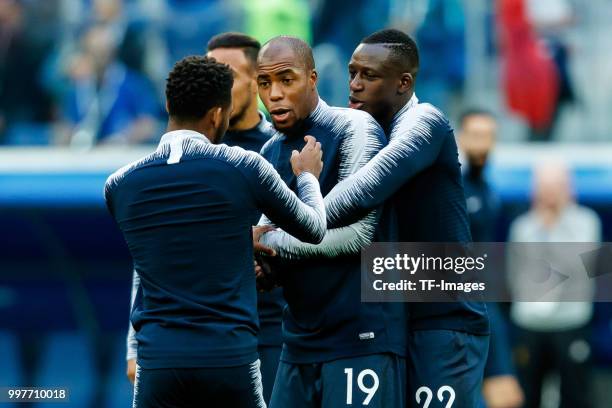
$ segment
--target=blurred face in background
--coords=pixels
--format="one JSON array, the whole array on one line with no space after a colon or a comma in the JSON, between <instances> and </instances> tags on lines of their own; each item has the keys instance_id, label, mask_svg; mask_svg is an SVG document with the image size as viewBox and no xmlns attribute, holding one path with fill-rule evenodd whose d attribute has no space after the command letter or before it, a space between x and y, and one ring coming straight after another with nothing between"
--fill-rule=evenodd
<instances>
[{"instance_id":1,"label":"blurred face in background","mask_svg":"<svg viewBox=\"0 0 612 408\"><path fill-rule=\"evenodd\" d=\"M115 55L117 45L115 36L113 32L109 27L99 26L93 26L85 35L82 42L83 52L84 56L89 59L95 71L99 73L103 72L113 59Z\"/></svg>"},{"instance_id":2,"label":"blurred face in background","mask_svg":"<svg viewBox=\"0 0 612 408\"><path fill-rule=\"evenodd\" d=\"M572 197L571 178L569 170L563 163L546 163L537 167L534 172L533 200L533 204L536 210L558 213L572 201Z\"/></svg>"},{"instance_id":3,"label":"blurred face in background","mask_svg":"<svg viewBox=\"0 0 612 408\"><path fill-rule=\"evenodd\" d=\"M94 0L93 7L93 12L95 17L97 21L102 22L111 22L121 17L122 10L123 6L123 0Z\"/></svg>"},{"instance_id":4,"label":"blurred face in background","mask_svg":"<svg viewBox=\"0 0 612 408\"><path fill-rule=\"evenodd\" d=\"M296 54L287 44L278 44L265 45L259 55L257 80L259 95L271 116L275 128L281 131L290 131L300 124L313 110L318 100L318 95L316 89L317 75L315 69L308 69Z\"/></svg>"},{"instance_id":5,"label":"blurred face in background","mask_svg":"<svg viewBox=\"0 0 612 408\"><path fill-rule=\"evenodd\" d=\"M218 62L229 65L233 72L234 77L234 81L232 89L232 98L233 108L230 118L230 128L242 119L245 115L250 107L257 105L257 71L254 61L249 60L242 49L238 48L218 48L208 52L207 56L215 58Z\"/></svg>"},{"instance_id":6,"label":"blurred face in background","mask_svg":"<svg viewBox=\"0 0 612 408\"><path fill-rule=\"evenodd\" d=\"M0 0L0 24L8 29L13 29L18 28L21 24L23 20L23 12L21 3L15 0Z\"/></svg>"},{"instance_id":7,"label":"blurred face in background","mask_svg":"<svg viewBox=\"0 0 612 408\"><path fill-rule=\"evenodd\" d=\"M478 113L476 114L471 114L463 119L458 139L460 148L464 153L471 169L482 169L486 164L490 152L494 146L497 132L497 125L493 116L485 113Z\"/></svg>"}]
</instances>

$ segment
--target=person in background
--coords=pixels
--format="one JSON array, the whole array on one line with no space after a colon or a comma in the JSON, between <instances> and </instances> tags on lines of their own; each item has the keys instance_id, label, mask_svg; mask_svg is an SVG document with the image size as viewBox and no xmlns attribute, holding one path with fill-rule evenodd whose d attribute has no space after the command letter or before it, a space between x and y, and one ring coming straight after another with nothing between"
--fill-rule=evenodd
<instances>
[{"instance_id":1,"label":"person in background","mask_svg":"<svg viewBox=\"0 0 612 408\"><path fill-rule=\"evenodd\" d=\"M576 94L574 90L570 65L571 53L570 32L576 21L576 12L570 0L527 0L526 6L527 14L535 29L544 41L546 47L552 58L557 69L559 80L559 89L550 126L541 134L535 134L529 135L536 140L551 141L555 135L555 130L564 108L576 102Z\"/></svg>"},{"instance_id":2,"label":"person in background","mask_svg":"<svg viewBox=\"0 0 612 408\"><path fill-rule=\"evenodd\" d=\"M486 179L484 173L489 155L495 144L497 129L496 118L489 112L482 109L471 109L461 115L458 136L458 144L465 160L465 169L462 174L472 237L473 242L495 242L495 227L499 216L500 206L499 200ZM523 402L523 394L515 374L511 355L506 318L497 303L487 303L490 321L490 335L489 352L485 366L483 386L483 398L487 408L519 408Z\"/></svg>"},{"instance_id":3,"label":"person in background","mask_svg":"<svg viewBox=\"0 0 612 408\"><path fill-rule=\"evenodd\" d=\"M515 351L519 378L525 394L525 408L540 407L543 380L549 372L556 371L560 376L560 407L590 407L590 377L591 373L589 331L593 308L592 301L570 302L560 300L541 302L514 302L511 309L511 319L517 327L517 341ZM576 203L573 197L569 170L563 163L544 163L535 168L532 207L528 212L519 217L511 224L509 242L558 243L575 242L594 243L601 241L601 223L595 212ZM560 299L565 294L571 293L581 299L592 299L594 291L593 283L584 279L569 279L551 294ZM528 289L519 285L527 280L519 274L536 273L523 268L509 268L509 276L514 296L520 296ZM531 258L542 257L542 250L535 244L523 251L533 250L537 252ZM562 246L558 249L548 245L547 251L563 251ZM528 253L521 253L522 258L530 257ZM553 252L558 258L564 254Z\"/></svg>"},{"instance_id":4,"label":"person in background","mask_svg":"<svg viewBox=\"0 0 612 408\"><path fill-rule=\"evenodd\" d=\"M50 133L48 127L53 118L53 99L41 84L39 80L44 59L53 47L52 31L42 29L39 19L34 18L32 11L33 6L17 0L1 0L0 5L0 144L47 144Z\"/></svg>"},{"instance_id":5,"label":"person in background","mask_svg":"<svg viewBox=\"0 0 612 408\"><path fill-rule=\"evenodd\" d=\"M63 141L76 146L90 147L99 144L135 144L152 141L157 129L157 116L161 111L157 96L148 80L125 66L116 59L117 38L110 26L96 25L86 30L82 38L81 52L74 56L69 68L69 75L71 79L71 86L65 98L65 118L68 123L68 131Z\"/></svg>"}]
</instances>

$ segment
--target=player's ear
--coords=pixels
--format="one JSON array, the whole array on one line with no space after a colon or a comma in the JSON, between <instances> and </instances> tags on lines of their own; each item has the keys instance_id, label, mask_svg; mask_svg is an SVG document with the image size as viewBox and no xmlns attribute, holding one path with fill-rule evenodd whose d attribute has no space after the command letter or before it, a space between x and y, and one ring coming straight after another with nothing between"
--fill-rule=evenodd
<instances>
[{"instance_id":1,"label":"player's ear","mask_svg":"<svg viewBox=\"0 0 612 408\"><path fill-rule=\"evenodd\" d=\"M399 83L398 88L398 94L403 94L412 91L414 86L414 76L410 73L406 72L401 74Z\"/></svg>"},{"instance_id":2,"label":"player's ear","mask_svg":"<svg viewBox=\"0 0 612 408\"><path fill-rule=\"evenodd\" d=\"M169 105L167 100L166 99L165 106L166 111L169 115Z\"/></svg>"},{"instance_id":3,"label":"player's ear","mask_svg":"<svg viewBox=\"0 0 612 408\"><path fill-rule=\"evenodd\" d=\"M212 110L211 121L214 128L217 129L222 126L223 116L223 108L219 106L218 107L214 107Z\"/></svg>"},{"instance_id":4,"label":"player's ear","mask_svg":"<svg viewBox=\"0 0 612 408\"><path fill-rule=\"evenodd\" d=\"M250 86L250 93L256 96L258 95L258 87L257 78L257 74L256 71L251 79Z\"/></svg>"},{"instance_id":5,"label":"player's ear","mask_svg":"<svg viewBox=\"0 0 612 408\"><path fill-rule=\"evenodd\" d=\"M316 70L314 69L312 69L310 75L309 81L312 88L314 89L316 86L318 79L318 74Z\"/></svg>"}]
</instances>

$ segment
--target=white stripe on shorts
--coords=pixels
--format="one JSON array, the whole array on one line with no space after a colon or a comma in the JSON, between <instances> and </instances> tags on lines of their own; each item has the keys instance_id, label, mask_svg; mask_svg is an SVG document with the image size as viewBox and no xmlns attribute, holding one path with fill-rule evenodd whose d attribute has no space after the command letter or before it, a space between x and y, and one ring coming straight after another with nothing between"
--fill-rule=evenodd
<instances>
[{"instance_id":1,"label":"white stripe on shorts","mask_svg":"<svg viewBox=\"0 0 612 408\"><path fill-rule=\"evenodd\" d=\"M260 368L261 363L259 359L250 364L249 369L250 370L251 382L256 403L258 408L266 408L266 404L263 397L263 389L261 373Z\"/></svg>"},{"instance_id":2,"label":"white stripe on shorts","mask_svg":"<svg viewBox=\"0 0 612 408\"><path fill-rule=\"evenodd\" d=\"M137 397L139 389L140 365L136 364L135 377L133 392L133 403L132 408L137 408Z\"/></svg>"}]
</instances>

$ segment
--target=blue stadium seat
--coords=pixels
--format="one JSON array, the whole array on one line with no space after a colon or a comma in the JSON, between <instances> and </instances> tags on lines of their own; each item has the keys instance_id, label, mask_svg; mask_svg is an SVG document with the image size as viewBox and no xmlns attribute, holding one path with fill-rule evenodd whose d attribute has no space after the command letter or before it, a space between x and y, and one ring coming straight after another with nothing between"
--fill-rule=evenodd
<instances>
[{"instance_id":1,"label":"blue stadium seat","mask_svg":"<svg viewBox=\"0 0 612 408\"><path fill-rule=\"evenodd\" d=\"M35 385L39 387L67 387L70 391L70 402L66 404L60 403L40 403L35 405L36 408L48 407L57 408L64 406L84 408L91 407L98 380L96 372L94 351L88 338L83 333L71 331L64 332L53 332L49 334L41 351L39 367L35 376Z\"/></svg>"},{"instance_id":2,"label":"blue stadium seat","mask_svg":"<svg viewBox=\"0 0 612 408\"><path fill-rule=\"evenodd\" d=\"M113 360L110 365L110 370L106 388L104 393L105 397L105 402L104 407L109 408L128 408L132 406L133 388L126 376L126 348L125 333L118 334L114 343L112 357Z\"/></svg>"},{"instance_id":3,"label":"blue stadium seat","mask_svg":"<svg viewBox=\"0 0 612 408\"><path fill-rule=\"evenodd\" d=\"M13 332L7 331L0 331L0 386L6 387L15 386L24 386L22 379L22 371L20 361L20 350L17 337ZM17 404L7 403L2 403L2 408L17 408Z\"/></svg>"}]
</instances>

